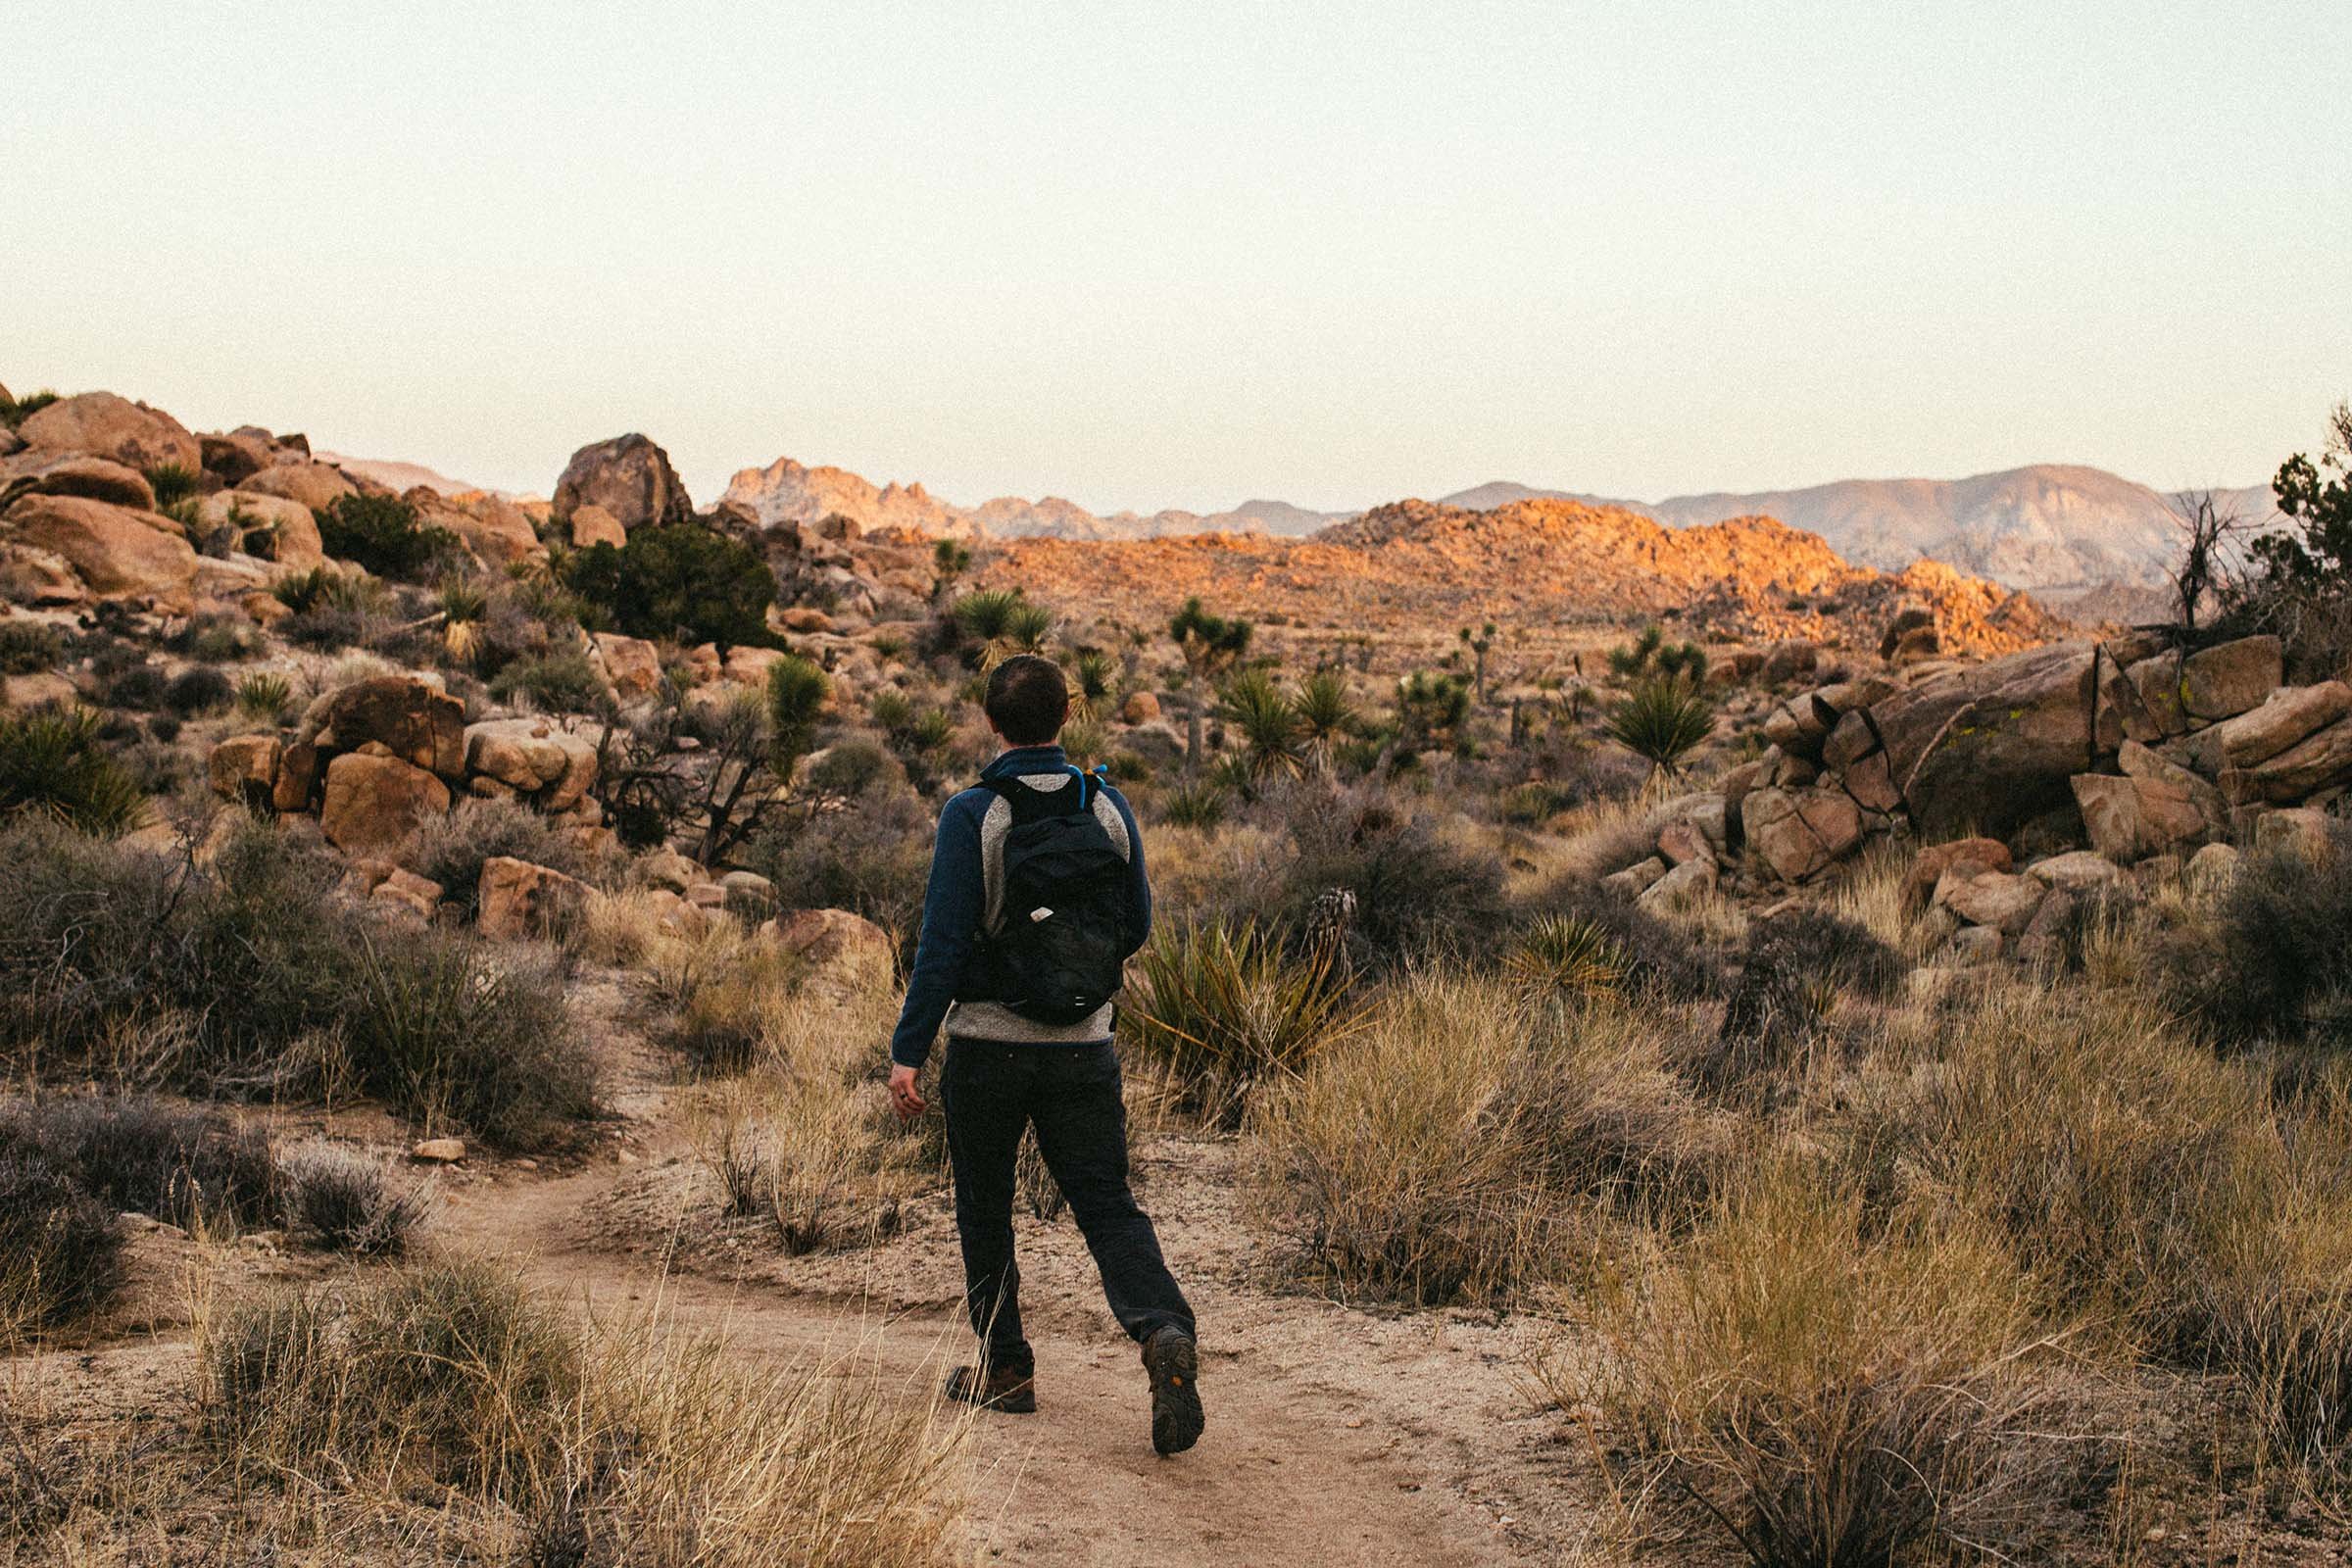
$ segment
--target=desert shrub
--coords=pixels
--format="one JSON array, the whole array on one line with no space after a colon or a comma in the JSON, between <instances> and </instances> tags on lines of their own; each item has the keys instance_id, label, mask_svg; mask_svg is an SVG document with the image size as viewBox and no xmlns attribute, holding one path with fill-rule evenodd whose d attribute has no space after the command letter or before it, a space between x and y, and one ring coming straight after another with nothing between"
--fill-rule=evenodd
<instances>
[{"instance_id":1,"label":"desert shrub","mask_svg":"<svg viewBox=\"0 0 2352 1568\"><path fill-rule=\"evenodd\" d=\"M0 675L18 675L38 673L53 669L64 658L64 646L56 631L45 623L23 619L0 620Z\"/></svg>"},{"instance_id":2,"label":"desert shrub","mask_svg":"<svg viewBox=\"0 0 2352 1568\"><path fill-rule=\"evenodd\" d=\"M182 719L229 708L235 697L235 689L225 675L211 666L197 665L172 679L162 695L162 707Z\"/></svg>"},{"instance_id":3,"label":"desert shrub","mask_svg":"<svg viewBox=\"0 0 2352 1568\"><path fill-rule=\"evenodd\" d=\"M171 680L161 667L145 662L139 662L123 667L106 679L103 689L103 701L107 707L137 711L150 711L163 708Z\"/></svg>"},{"instance_id":4,"label":"desert shrub","mask_svg":"<svg viewBox=\"0 0 2352 1568\"><path fill-rule=\"evenodd\" d=\"M199 493L200 474L181 464L170 463L147 468L143 472L154 494L157 510L167 512L175 505L193 498Z\"/></svg>"},{"instance_id":5,"label":"desert shrub","mask_svg":"<svg viewBox=\"0 0 2352 1568\"><path fill-rule=\"evenodd\" d=\"M505 704L523 699L535 710L555 713L585 713L595 710L608 691L603 677L583 653L569 652L518 659L507 664L490 682L490 696Z\"/></svg>"},{"instance_id":6,"label":"desert shrub","mask_svg":"<svg viewBox=\"0 0 2352 1568\"><path fill-rule=\"evenodd\" d=\"M721 648L773 645L764 617L777 593L774 575L757 549L696 522L632 530L621 548L603 543L573 554L564 567L564 583L627 635L695 645L710 642Z\"/></svg>"},{"instance_id":7,"label":"desert shrub","mask_svg":"<svg viewBox=\"0 0 2352 1568\"><path fill-rule=\"evenodd\" d=\"M1543 1376L1563 1406L1597 1408L1639 1472L1626 1487L1762 1564L1811 1568L2010 1551L2034 1542L2082 1471L2051 1348L2034 1323L2031 1286L1995 1240L1965 1224L1908 1215L1886 1225L1865 1225L1861 1199L1776 1160L1727 1197L1715 1221L1660 1265L1597 1299L1600 1351L1565 1340Z\"/></svg>"},{"instance_id":8,"label":"desert shrub","mask_svg":"<svg viewBox=\"0 0 2352 1568\"><path fill-rule=\"evenodd\" d=\"M2331 853L2314 858L2280 846L2247 856L2206 917L2166 937L2146 971L2157 977L2165 995L2225 1048L2243 1048L2265 1041L2305 1041L2336 1049L2352 1043L2352 1007L2344 995L2352 980L2352 838Z\"/></svg>"},{"instance_id":9,"label":"desert shrub","mask_svg":"<svg viewBox=\"0 0 2352 1568\"><path fill-rule=\"evenodd\" d=\"M1164 931L1137 956L1139 984L1121 1017L1142 1054L1167 1067L1188 1106L1225 1124L1237 1123L1254 1092L1299 1073L1317 1054L1359 1027L1363 1013L1348 998L1346 982L1329 951L1295 958L1287 956L1279 935L1247 922L1236 928L1215 922Z\"/></svg>"},{"instance_id":10,"label":"desert shrub","mask_svg":"<svg viewBox=\"0 0 2352 1568\"><path fill-rule=\"evenodd\" d=\"M67 1171L33 1148L0 1149L0 1327L12 1331L27 1326L61 1324L102 1308L113 1299L122 1284L124 1240L116 1212L75 1183Z\"/></svg>"},{"instance_id":11,"label":"desert shrub","mask_svg":"<svg viewBox=\"0 0 2352 1568\"><path fill-rule=\"evenodd\" d=\"M822 811L802 823L782 825L757 841L748 856L750 866L772 881L778 903L786 908L844 908L874 922L906 943L911 940L919 921L932 853L933 826L929 809L909 792L902 790L858 801L845 809Z\"/></svg>"},{"instance_id":12,"label":"desert shrub","mask_svg":"<svg viewBox=\"0 0 2352 1568\"><path fill-rule=\"evenodd\" d=\"M266 1221L272 1213L277 1190L272 1151L266 1131L242 1127L229 1114L214 1108L172 1105L149 1098L75 1097L17 1105L0 1118L0 1151L36 1152L114 1211L133 1211L187 1228L238 1227Z\"/></svg>"},{"instance_id":13,"label":"desert shrub","mask_svg":"<svg viewBox=\"0 0 2352 1568\"><path fill-rule=\"evenodd\" d=\"M282 1160L279 1171L284 1216L289 1227L307 1231L323 1248L363 1256L391 1255L404 1252L427 1214L426 1199L417 1191L394 1192L382 1162L336 1146L319 1144L294 1152Z\"/></svg>"},{"instance_id":14,"label":"desert shrub","mask_svg":"<svg viewBox=\"0 0 2352 1568\"><path fill-rule=\"evenodd\" d=\"M151 715L148 720L147 727L149 736L155 741L168 746L177 741L183 729L183 722L176 714L167 712ZM146 779L142 777L142 788L147 793L157 793L155 787Z\"/></svg>"},{"instance_id":15,"label":"desert shrub","mask_svg":"<svg viewBox=\"0 0 2352 1568\"><path fill-rule=\"evenodd\" d=\"M570 837L535 810L516 802L466 797L459 801L450 811L426 817L402 848L399 863L443 887L445 898L469 917L478 910L479 883L483 866L490 858L509 857L577 877L588 869Z\"/></svg>"},{"instance_id":16,"label":"desert shrub","mask_svg":"<svg viewBox=\"0 0 2352 1568\"><path fill-rule=\"evenodd\" d=\"M249 718L281 723L293 706L292 682L284 675L270 671L256 671L239 680L234 701L239 712Z\"/></svg>"},{"instance_id":17,"label":"desert shrub","mask_svg":"<svg viewBox=\"0 0 2352 1568\"><path fill-rule=\"evenodd\" d=\"M193 616L165 640L164 646L170 651L202 663L231 662L254 657L264 645L258 628L247 618L239 614L209 612Z\"/></svg>"},{"instance_id":18,"label":"desert shrub","mask_svg":"<svg viewBox=\"0 0 2352 1568\"><path fill-rule=\"evenodd\" d=\"M796 781L799 787L811 795L849 801L865 801L880 795L900 793L906 783L906 773L896 758L882 745L861 735L838 741L813 759Z\"/></svg>"},{"instance_id":19,"label":"desert shrub","mask_svg":"<svg viewBox=\"0 0 2352 1568\"><path fill-rule=\"evenodd\" d=\"M1379 790L1336 791L1309 782L1276 805L1298 849L1276 906L1287 918L1303 928L1317 900L1336 890L1352 893L1356 906L1347 942L1349 959L1375 974L1438 955L1482 956L1490 954L1505 926L1507 908L1492 857L1454 839L1442 821Z\"/></svg>"},{"instance_id":20,"label":"desert shrub","mask_svg":"<svg viewBox=\"0 0 2352 1568\"><path fill-rule=\"evenodd\" d=\"M27 823L0 834L0 860L12 866L22 896L0 904L0 1041L37 1060L44 1052L119 1079L245 1094L304 1094L344 1078L419 1120L452 1119L497 1144L537 1144L595 1106L595 1071L567 1025L559 977L535 956L501 951L456 931L388 926L338 896L336 858L296 844L264 822L241 825L206 868Z\"/></svg>"},{"instance_id":21,"label":"desert shrub","mask_svg":"<svg viewBox=\"0 0 2352 1568\"><path fill-rule=\"evenodd\" d=\"M762 1057L771 1015L797 984L804 966L799 957L774 944L746 933L737 921L718 921L701 938L663 943L654 955L654 992L668 1015L660 1038L707 1072L740 1073Z\"/></svg>"},{"instance_id":22,"label":"desert shrub","mask_svg":"<svg viewBox=\"0 0 2352 1568\"><path fill-rule=\"evenodd\" d=\"M1903 956L1857 923L1824 912L1800 909L1751 925L1740 968L1731 985L1715 1047L1692 1065L1701 1082L1716 1090L1736 1087L1757 1074L1785 1066L1788 1055L1847 993L1882 1002L1896 994L1910 968Z\"/></svg>"},{"instance_id":23,"label":"desert shrub","mask_svg":"<svg viewBox=\"0 0 2352 1568\"><path fill-rule=\"evenodd\" d=\"M51 816L82 832L104 836L119 835L136 824L146 808L137 780L100 744L100 716L87 710L35 710L0 716L0 825L25 815Z\"/></svg>"},{"instance_id":24,"label":"desert shrub","mask_svg":"<svg viewBox=\"0 0 2352 1568\"><path fill-rule=\"evenodd\" d=\"M315 512L325 555L357 564L377 576L400 581L418 581L433 566L458 554L462 547L456 536L447 529L425 524L412 506L396 498L363 495L338 497L330 507Z\"/></svg>"}]
</instances>

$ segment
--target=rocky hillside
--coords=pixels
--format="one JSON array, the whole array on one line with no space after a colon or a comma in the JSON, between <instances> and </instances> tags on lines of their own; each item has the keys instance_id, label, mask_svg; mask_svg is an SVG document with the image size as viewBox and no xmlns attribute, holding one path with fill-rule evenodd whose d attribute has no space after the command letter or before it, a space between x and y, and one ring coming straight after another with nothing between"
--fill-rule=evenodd
<instances>
[{"instance_id":1,"label":"rocky hillside","mask_svg":"<svg viewBox=\"0 0 2352 1568\"><path fill-rule=\"evenodd\" d=\"M1921 479L1847 480L1793 490L1678 496L1657 502L1608 502L1498 481L1446 496L1442 504L1485 510L1527 499L1557 498L1619 506L1679 527L1763 514L1821 535L1838 552L1856 563L1896 570L1920 559L1935 559L2013 587L2033 589L2083 588L2108 582L2137 587L2158 586L2178 547L2178 528L2166 495L2104 470L2081 466L2040 465L1948 481ZM2267 487L2226 491L2226 500L2251 520L2276 515Z\"/></svg>"},{"instance_id":2,"label":"rocky hillside","mask_svg":"<svg viewBox=\"0 0 2352 1568\"><path fill-rule=\"evenodd\" d=\"M813 522L837 514L869 530L900 528L949 537L1004 539L1047 538L1096 540L1151 538L1183 534L1259 531L1291 535L1308 533L1348 514L1318 514L1278 501L1255 500L1226 512L1204 514L1171 508L1146 515L1127 511L1100 516L1065 499L1000 497L967 509L932 496L921 483L877 485L857 473L835 466L810 466L784 456L763 468L745 468L734 475L721 500L740 506L763 523Z\"/></svg>"},{"instance_id":3,"label":"rocky hillside","mask_svg":"<svg viewBox=\"0 0 2352 1568\"><path fill-rule=\"evenodd\" d=\"M1422 621L1445 625L1490 616L1530 627L1679 616L1690 629L1731 639L1804 637L1874 644L1899 608L1911 603L1933 611L1949 652L2004 652L2048 640L2061 625L2034 600L1928 561L1894 574L1849 564L1819 537L1759 516L1678 530L1627 511L1546 499L1482 513L1413 501L1393 504L1304 539L1207 536L1102 544L1040 539L1006 544L983 562L983 580L1025 585L1051 599L1101 605L1136 620L1154 619L1191 595L1305 624L1359 628Z\"/></svg>"}]
</instances>

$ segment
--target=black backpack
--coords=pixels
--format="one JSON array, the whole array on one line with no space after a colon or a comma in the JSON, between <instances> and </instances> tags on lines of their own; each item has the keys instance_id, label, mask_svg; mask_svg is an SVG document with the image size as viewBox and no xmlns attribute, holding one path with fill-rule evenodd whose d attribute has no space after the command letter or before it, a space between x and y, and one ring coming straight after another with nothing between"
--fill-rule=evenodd
<instances>
[{"instance_id":1,"label":"black backpack","mask_svg":"<svg viewBox=\"0 0 2352 1568\"><path fill-rule=\"evenodd\" d=\"M1093 809L1099 783L1074 767L1075 785L1044 792L1011 778L981 780L1011 811L1011 823L1003 847L1000 931L982 934L973 964L975 981L958 1000L993 1002L1038 1023L1067 1026L1098 1012L1120 990L1130 927L1129 866Z\"/></svg>"}]
</instances>

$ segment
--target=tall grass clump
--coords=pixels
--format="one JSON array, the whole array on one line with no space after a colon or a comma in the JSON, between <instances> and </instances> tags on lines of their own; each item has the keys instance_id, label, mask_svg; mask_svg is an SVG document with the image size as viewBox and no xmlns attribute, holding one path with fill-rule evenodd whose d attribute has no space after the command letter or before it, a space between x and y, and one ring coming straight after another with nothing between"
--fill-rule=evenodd
<instances>
[{"instance_id":1,"label":"tall grass clump","mask_svg":"<svg viewBox=\"0 0 2352 1568\"><path fill-rule=\"evenodd\" d=\"M1220 1124L1237 1125L1253 1094L1301 1073L1314 1056L1358 1028L1363 1018L1328 950L1293 958L1277 935L1247 920L1236 927L1212 921L1165 931L1137 956L1139 985L1124 1014L1138 1050L1169 1070L1188 1107Z\"/></svg>"},{"instance_id":2,"label":"tall grass clump","mask_svg":"<svg viewBox=\"0 0 2352 1568\"><path fill-rule=\"evenodd\" d=\"M0 1333L11 1337L30 1329L66 1323L103 1308L113 1300L122 1284L124 1237L116 1212L73 1179L70 1173L38 1148L0 1147Z\"/></svg>"},{"instance_id":3,"label":"tall grass clump","mask_svg":"<svg viewBox=\"0 0 2352 1568\"><path fill-rule=\"evenodd\" d=\"M1611 1439L1632 1449L1631 1492L1768 1568L1814 1568L1989 1555L1998 1561L2036 1542L2081 1471L2082 1446L2068 1442L2072 1404L2054 1369L2056 1343L2038 1324L2031 1286L1994 1236L1973 1226L1908 1213L1868 1224L1862 1198L1786 1160L1769 1160L1725 1197L1711 1223L1664 1259L1598 1295L1592 1315L1599 1346L1564 1337L1542 1377L1564 1407L1597 1409Z\"/></svg>"},{"instance_id":4,"label":"tall grass clump","mask_svg":"<svg viewBox=\"0 0 2352 1568\"><path fill-rule=\"evenodd\" d=\"M1696 1105L1664 1065L1661 1035L1648 1017L1607 1005L1573 1012L1531 999L1519 985L1456 971L1433 969L1402 980L1380 999L1360 1035L1336 1047L1266 1102L1252 1122L1257 1201L1310 1278L1342 1293L1419 1302L1500 1298L1541 1280L1579 1270L1617 1220L1677 1224L1706 1199L1729 1149L1728 1122Z\"/></svg>"}]
</instances>

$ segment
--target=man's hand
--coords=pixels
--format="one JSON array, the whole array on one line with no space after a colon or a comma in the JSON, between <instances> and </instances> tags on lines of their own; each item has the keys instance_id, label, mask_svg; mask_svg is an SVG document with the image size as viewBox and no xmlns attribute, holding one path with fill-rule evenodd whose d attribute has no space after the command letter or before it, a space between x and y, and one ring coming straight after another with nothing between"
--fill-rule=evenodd
<instances>
[{"instance_id":1,"label":"man's hand","mask_svg":"<svg viewBox=\"0 0 2352 1568\"><path fill-rule=\"evenodd\" d=\"M902 1121L912 1122L926 1110L926 1102L917 1088L917 1072L913 1067L893 1063L889 1079L889 1091L893 1107Z\"/></svg>"}]
</instances>

